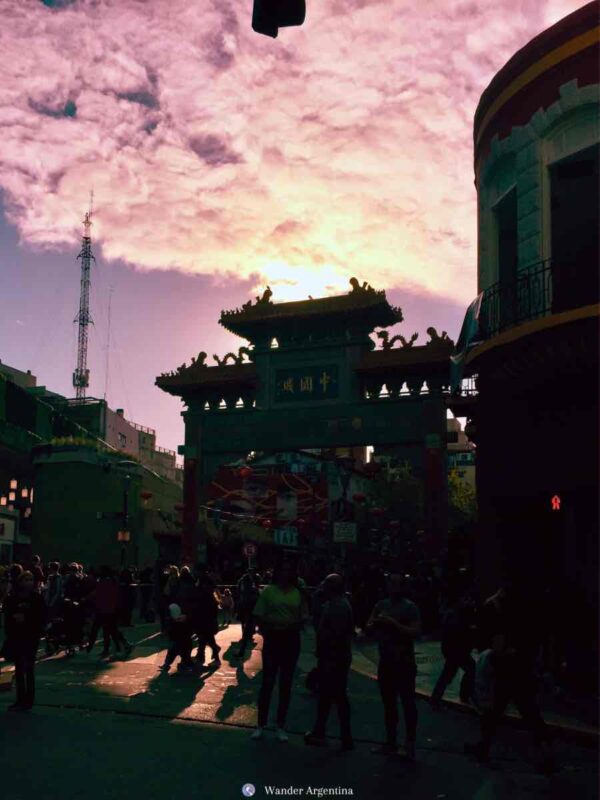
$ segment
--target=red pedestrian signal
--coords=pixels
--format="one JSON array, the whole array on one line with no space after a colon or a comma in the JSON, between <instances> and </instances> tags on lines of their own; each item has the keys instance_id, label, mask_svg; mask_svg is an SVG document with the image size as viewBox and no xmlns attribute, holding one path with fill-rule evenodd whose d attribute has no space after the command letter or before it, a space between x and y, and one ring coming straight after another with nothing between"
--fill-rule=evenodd
<instances>
[{"instance_id":1,"label":"red pedestrian signal","mask_svg":"<svg viewBox=\"0 0 600 800\"><path fill-rule=\"evenodd\" d=\"M278 34L278 28L283 27L302 25L305 21L306 11L305 0L254 0L252 27L256 32L275 38Z\"/></svg>"},{"instance_id":2,"label":"red pedestrian signal","mask_svg":"<svg viewBox=\"0 0 600 800\"><path fill-rule=\"evenodd\" d=\"M551 510L554 511L560 511L561 509L561 499L559 495L554 495L551 499Z\"/></svg>"}]
</instances>

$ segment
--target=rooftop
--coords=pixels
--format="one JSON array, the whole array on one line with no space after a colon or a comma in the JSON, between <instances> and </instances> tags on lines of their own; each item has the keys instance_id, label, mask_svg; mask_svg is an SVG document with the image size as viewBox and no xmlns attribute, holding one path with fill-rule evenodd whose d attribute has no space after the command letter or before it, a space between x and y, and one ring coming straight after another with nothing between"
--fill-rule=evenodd
<instances>
[{"instance_id":1,"label":"rooftop","mask_svg":"<svg viewBox=\"0 0 600 800\"><path fill-rule=\"evenodd\" d=\"M364 328L386 327L402 321L402 312L388 303L385 291L377 291L365 282L361 286L356 278L352 278L350 282L352 288L347 294L285 303L272 303L272 292L268 286L262 297L257 297L255 303L249 301L240 308L221 312L220 324L228 330L245 338L252 340L256 334L268 328L273 330L273 336L281 325L287 327L301 321L303 328L307 320L321 320L325 317L339 328L343 328L345 322L354 325L359 321Z\"/></svg>"}]
</instances>

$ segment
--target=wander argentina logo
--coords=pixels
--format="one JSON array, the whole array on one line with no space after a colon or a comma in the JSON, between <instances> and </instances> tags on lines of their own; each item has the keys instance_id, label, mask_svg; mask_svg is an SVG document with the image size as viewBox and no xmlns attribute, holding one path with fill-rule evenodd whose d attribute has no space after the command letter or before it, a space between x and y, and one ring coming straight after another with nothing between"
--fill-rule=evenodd
<instances>
[{"instance_id":1,"label":"wander argentina logo","mask_svg":"<svg viewBox=\"0 0 600 800\"><path fill-rule=\"evenodd\" d=\"M282 787L265 785L264 789L266 796L306 796L318 798L333 796L353 796L355 791L350 787L319 787L315 786L301 787L294 786Z\"/></svg>"}]
</instances>

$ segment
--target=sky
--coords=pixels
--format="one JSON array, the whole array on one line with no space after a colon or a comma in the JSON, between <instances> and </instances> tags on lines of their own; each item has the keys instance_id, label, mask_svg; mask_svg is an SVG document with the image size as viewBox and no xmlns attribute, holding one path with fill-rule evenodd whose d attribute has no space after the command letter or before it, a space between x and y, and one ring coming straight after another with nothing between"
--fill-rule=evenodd
<instances>
[{"instance_id":1,"label":"sky","mask_svg":"<svg viewBox=\"0 0 600 800\"><path fill-rule=\"evenodd\" d=\"M386 291L391 302L402 307L405 321L393 332L423 333L431 324L457 338L466 305L476 294L476 198L473 184L472 121L479 97L498 69L531 38L584 3L577 0L308 0L305 25L281 30L276 40L251 31L252 0L0 0L0 360L35 374L40 384L70 397L76 351L81 221L94 191L93 239L96 262L92 272L89 396L104 397L138 423L157 429L159 445L175 449L183 440L182 404L154 387L154 378L203 350L220 355L245 343L218 326L219 310L238 306L271 285L275 302L345 292L352 275Z\"/></svg>"}]
</instances>

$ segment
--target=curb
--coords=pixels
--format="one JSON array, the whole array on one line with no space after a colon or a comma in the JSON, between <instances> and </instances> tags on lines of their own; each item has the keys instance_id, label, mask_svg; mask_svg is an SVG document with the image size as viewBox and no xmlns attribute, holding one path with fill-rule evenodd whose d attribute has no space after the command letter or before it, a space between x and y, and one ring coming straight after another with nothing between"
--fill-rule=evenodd
<instances>
[{"instance_id":1,"label":"curb","mask_svg":"<svg viewBox=\"0 0 600 800\"><path fill-rule=\"evenodd\" d=\"M597 747L599 743L600 735L599 731L566 724L553 721L546 721L546 727L555 735L559 735L574 741L578 744L588 747ZM442 699L439 704L453 710L472 715L479 716L477 709L470 705L454 700ZM520 716L508 712L504 715L504 719L516 727L526 729ZM428 692L421 690L416 690L416 696L424 700L430 700L431 696Z\"/></svg>"}]
</instances>

